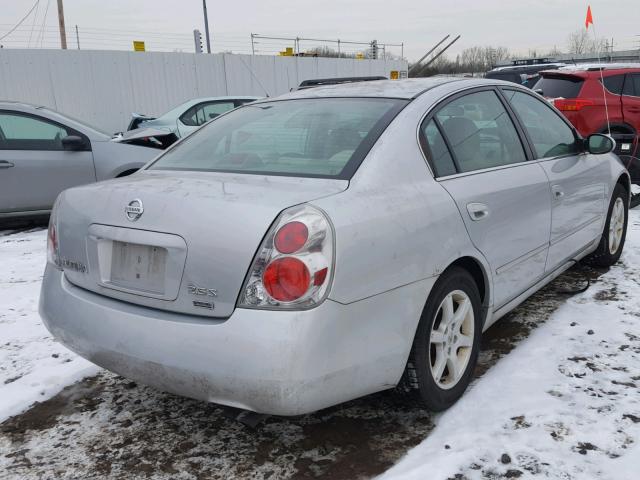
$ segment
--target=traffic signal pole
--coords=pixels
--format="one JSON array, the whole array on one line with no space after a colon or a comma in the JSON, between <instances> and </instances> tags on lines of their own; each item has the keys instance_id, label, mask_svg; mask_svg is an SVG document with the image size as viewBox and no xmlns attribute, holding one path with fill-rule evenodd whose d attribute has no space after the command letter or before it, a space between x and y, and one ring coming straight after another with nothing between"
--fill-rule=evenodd
<instances>
[{"instance_id":1,"label":"traffic signal pole","mask_svg":"<svg viewBox=\"0 0 640 480\"><path fill-rule=\"evenodd\" d=\"M207 9L206 0L203 0L203 11L204 17L205 33L206 37L207 53L211 53L210 37L208 20ZM59 2L61 1L63 0L59 0Z\"/></svg>"}]
</instances>

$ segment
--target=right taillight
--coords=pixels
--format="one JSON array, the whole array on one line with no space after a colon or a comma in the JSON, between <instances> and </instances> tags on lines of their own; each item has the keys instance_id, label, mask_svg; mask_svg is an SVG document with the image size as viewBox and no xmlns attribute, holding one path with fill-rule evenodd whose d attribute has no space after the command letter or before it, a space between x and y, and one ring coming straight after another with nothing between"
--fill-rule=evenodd
<instances>
[{"instance_id":1,"label":"right taillight","mask_svg":"<svg viewBox=\"0 0 640 480\"><path fill-rule=\"evenodd\" d=\"M254 260L240 296L238 306L248 308L277 309L299 309L310 308L320 303L326 297L333 272L334 238L333 229L326 215L317 208L307 205L302 205L287 209L278 218L267 234Z\"/></svg>"},{"instance_id":2,"label":"right taillight","mask_svg":"<svg viewBox=\"0 0 640 480\"><path fill-rule=\"evenodd\" d=\"M591 100L581 99L566 99L558 98L553 101L554 105L558 110L563 111L580 111L582 108L595 105L595 102Z\"/></svg>"}]
</instances>

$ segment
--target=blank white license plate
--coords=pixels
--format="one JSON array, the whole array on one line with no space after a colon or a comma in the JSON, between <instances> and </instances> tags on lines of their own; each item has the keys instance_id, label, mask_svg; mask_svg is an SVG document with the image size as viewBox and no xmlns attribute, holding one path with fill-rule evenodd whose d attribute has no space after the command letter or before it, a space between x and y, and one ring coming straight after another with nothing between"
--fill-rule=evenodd
<instances>
[{"instance_id":1,"label":"blank white license plate","mask_svg":"<svg viewBox=\"0 0 640 480\"><path fill-rule=\"evenodd\" d=\"M113 285L132 290L164 294L165 271L167 252L166 248L114 241L112 249L111 276L110 281Z\"/></svg>"}]
</instances>

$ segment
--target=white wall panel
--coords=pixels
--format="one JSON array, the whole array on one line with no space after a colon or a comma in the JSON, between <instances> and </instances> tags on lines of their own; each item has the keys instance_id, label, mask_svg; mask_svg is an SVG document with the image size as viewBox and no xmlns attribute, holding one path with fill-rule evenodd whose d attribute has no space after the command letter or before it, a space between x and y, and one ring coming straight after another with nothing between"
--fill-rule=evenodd
<instances>
[{"instance_id":1,"label":"white wall panel","mask_svg":"<svg viewBox=\"0 0 640 480\"><path fill-rule=\"evenodd\" d=\"M307 79L351 76L382 75L389 76L390 70L407 70L407 63L402 61L366 60L323 58L261 56L226 54L212 54L70 50L0 49L0 100L13 100L48 106L97 126L108 132L120 131L126 128L132 112L159 115L188 99L207 96L246 95L265 96L265 90L272 96L283 94Z\"/></svg>"}]
</instances>

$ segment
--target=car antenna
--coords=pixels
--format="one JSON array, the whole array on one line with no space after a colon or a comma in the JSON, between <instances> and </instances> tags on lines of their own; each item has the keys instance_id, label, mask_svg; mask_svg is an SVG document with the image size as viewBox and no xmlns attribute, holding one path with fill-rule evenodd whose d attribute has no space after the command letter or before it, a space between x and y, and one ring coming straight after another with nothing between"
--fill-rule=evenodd
<instances>
[{"instance_id":1,"label":"car antenna","mask_svg":"<svg viewBox=\"0 0 640 480\"><path fill-rule=\"evenodd\" d=\"M611 135L611 131L607 100L605 87L604 83L603 72L604 68L602 65L600 54L601 42L598 42L595 30L595 26L593 20L592 13L590 5L588 7L586 19L585 24L587 31L591 24L594 38L594 44L596 47L596 52L598 59L598 63L600 66L599 70L603 97L605 109L605 113L607 122L607 132L610 137Z\"/></svg>"},{"instance_id":2,"label":"car antenna","mask_svg":"<svg viewBox=\"0 0 640 480\"><path fill-rule=\"evenodd\" d=\"M247 69L248 69L252 76L257 82L263 90L266 95L266 97L270 97L269 93L257 76L255 74L251 67L246 63L242 57L242 55L239 55L238 57Z\"/></svg>"}]
</instances>

